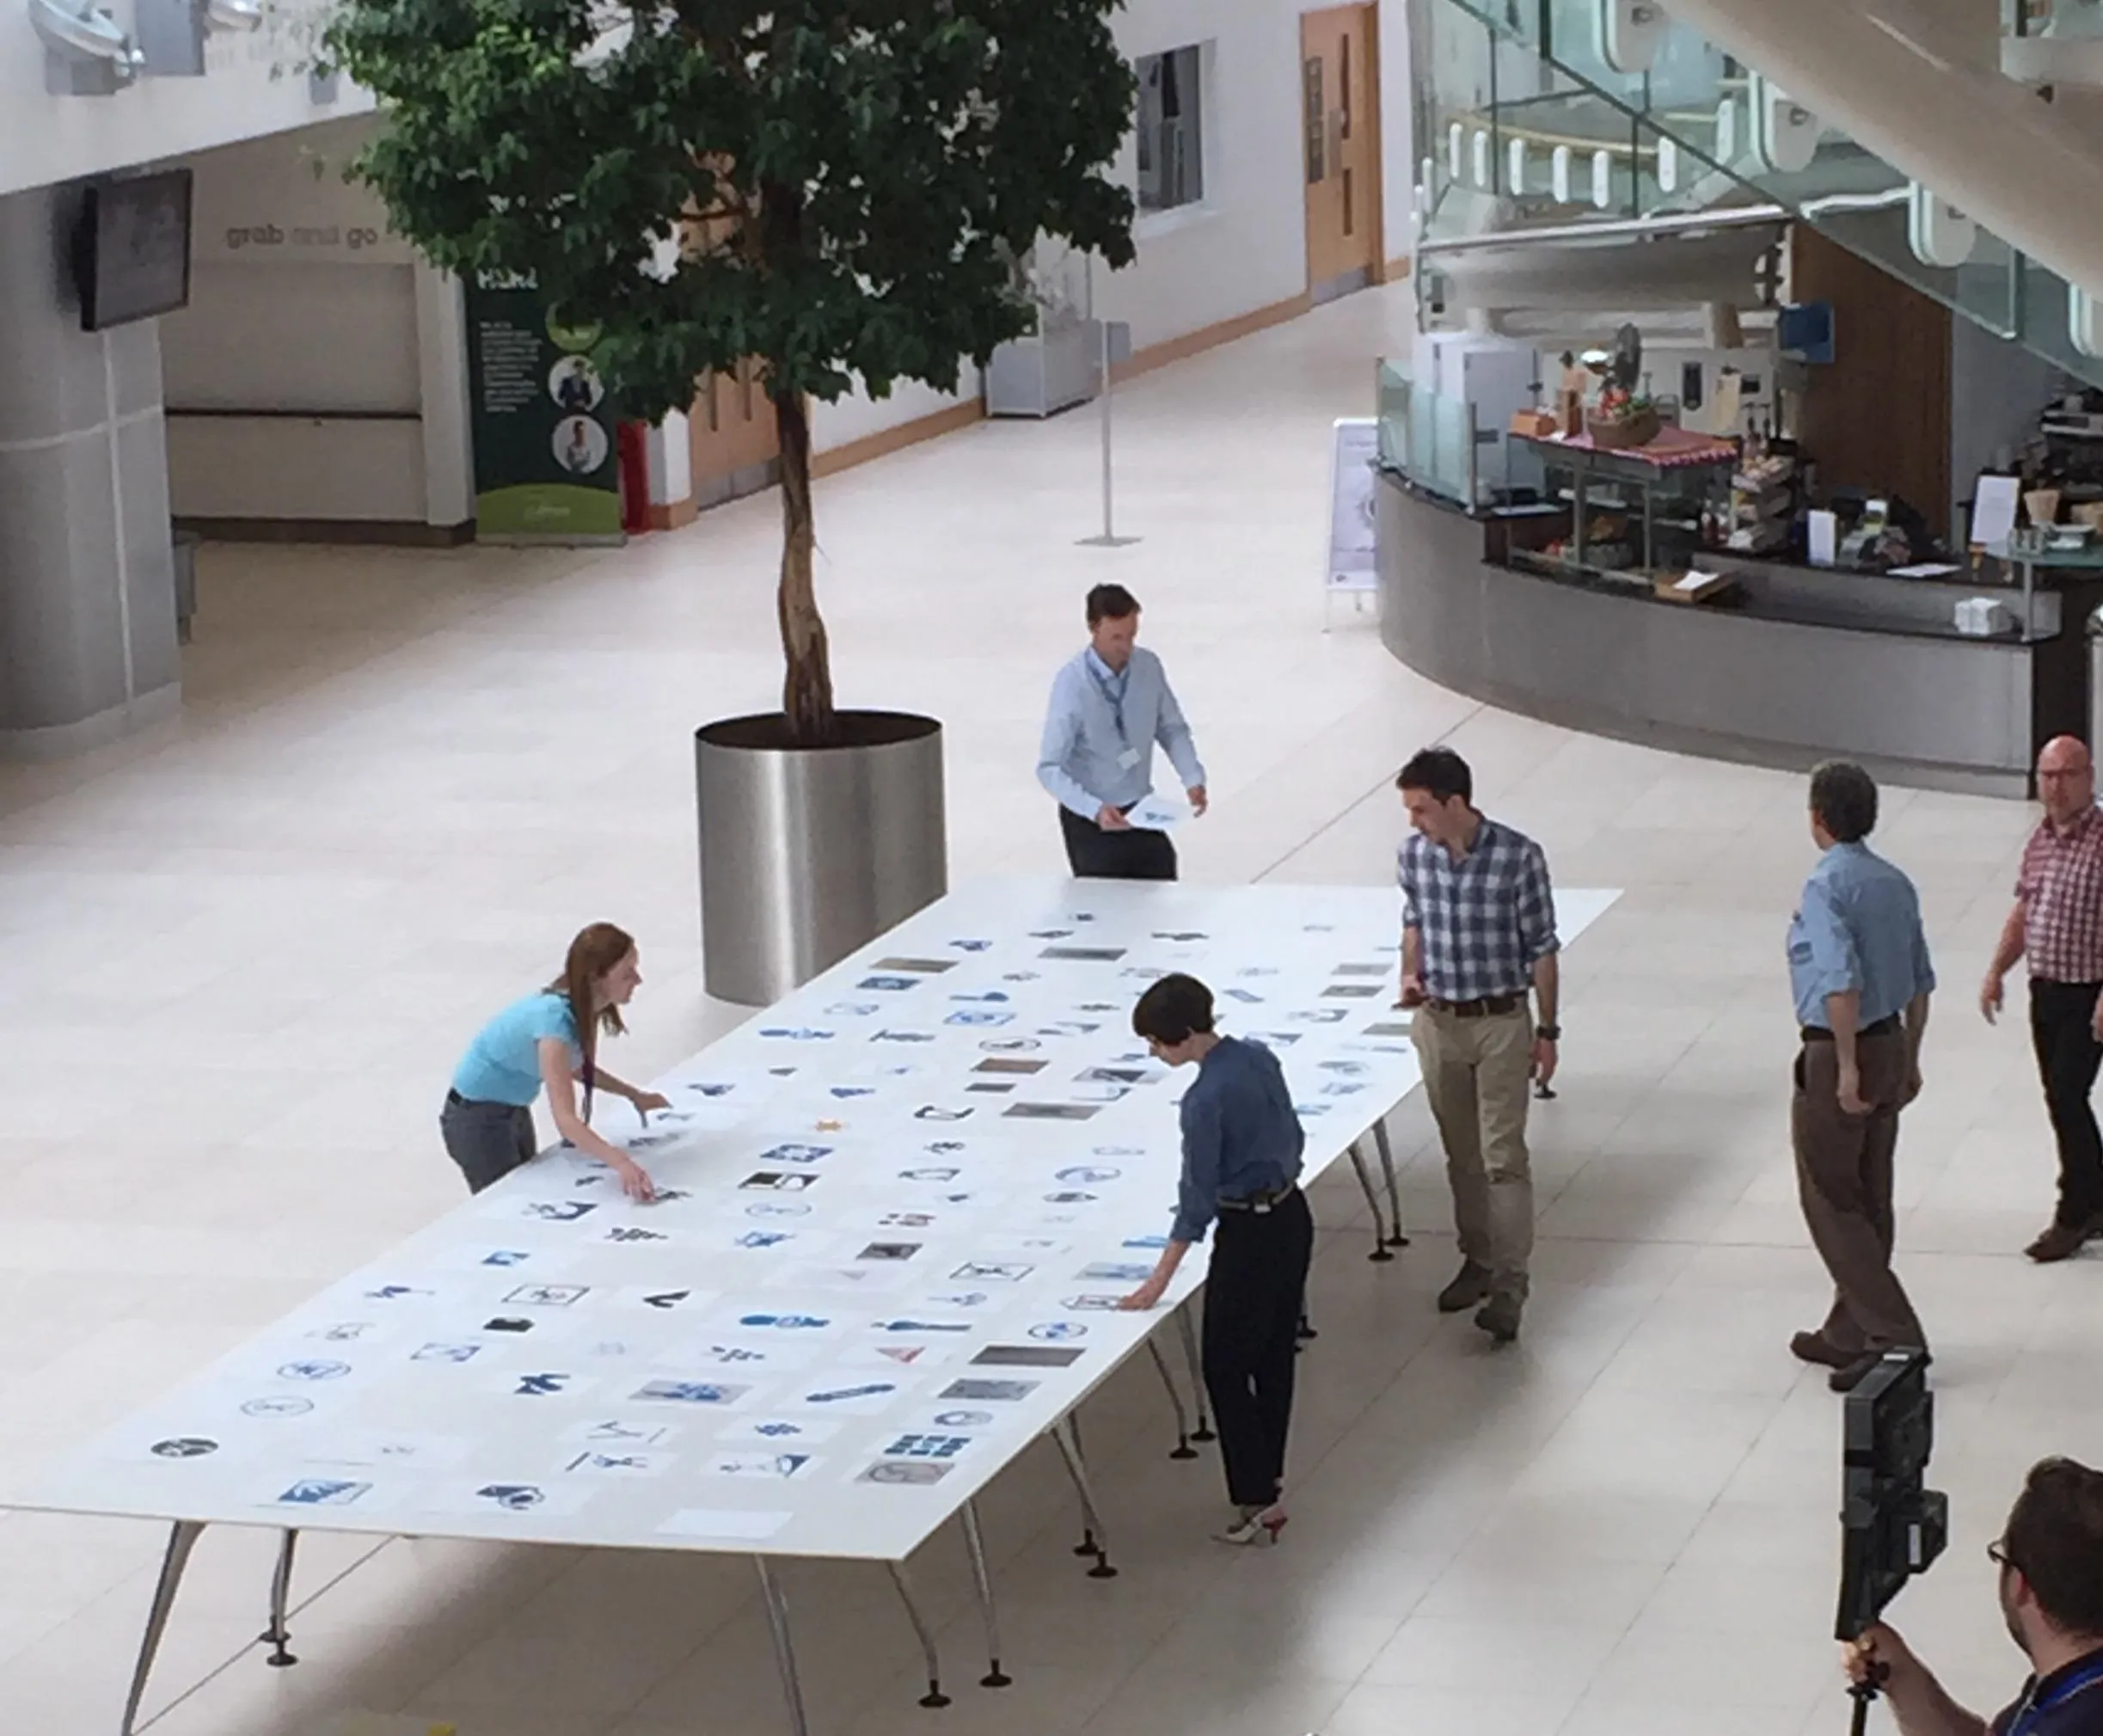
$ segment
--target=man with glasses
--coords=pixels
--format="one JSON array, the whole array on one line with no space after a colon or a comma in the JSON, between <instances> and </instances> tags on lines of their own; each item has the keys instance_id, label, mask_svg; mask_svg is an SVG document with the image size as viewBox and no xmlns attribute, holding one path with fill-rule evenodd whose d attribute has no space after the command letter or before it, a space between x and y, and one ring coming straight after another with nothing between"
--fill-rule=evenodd
<instances>
[{"instance_id":1,"label":"man with glasses","mask_svg":"<svg viewBox=\"0 0 2103 1736\"><path fill-rule=\"evenodd\" d=\"M2034 1261L2056 1262L2074 1256L2090 1240L2103 1236L2103 1141L2089 1098L2103 1060L2103 825L2096 807L2094 771L2089 749L2075 737L2059 736L2045 745L2037 764L2037 784L2045 815L2026 846L2011 911L1981 990L1980 1009L1990 1024L2002 1008L2004 978L2019 958L2028 958L2030 1027L2059 1157L2059 1196L2054 1220L2025 1250Z\"/></svg>"},{"instance_id":2,"label":"man with glasses","mask_svg":"<svg viewBox=\"0 0 2103 1736\"><path fill-rule=\"evenodd\" d=\"M1182 782L1193 813L1203 814L1207 806L1205 773L1196 754L1193 736L1156 655L1136 647L1141 605L1125 587L1108 583L1091 588L1085 603L1090 644L1060 669L1054 681L1037 771L1040 783L1059 803L1064 843L1075 876L1173 880L1177 878L1177 854L1167 831L1134 826L1128 814L1150 792L1154 748L1159 743Z\"/></svg>"},{"instance_id":3,"label":"man with glasses","mask_svg":"<svg viewBox=\"0 0 2103 1736\"><path fill-rule=\"evenodd\" d=\"M1987 1549L1999 1573L1998 1597L2010 1636L2030 1660L2032 1671L2018 1700L1990 1721L1959 1704L1892 1628L1875 1623L1846 1649L1845 1667L1853 1681L1874 1680L1890 1701L1903 1736L2103 1736L2103 1474L2062 1457L2033 1466L2008 1519L2002 1538Z\"/></svg>"}]
</instances>

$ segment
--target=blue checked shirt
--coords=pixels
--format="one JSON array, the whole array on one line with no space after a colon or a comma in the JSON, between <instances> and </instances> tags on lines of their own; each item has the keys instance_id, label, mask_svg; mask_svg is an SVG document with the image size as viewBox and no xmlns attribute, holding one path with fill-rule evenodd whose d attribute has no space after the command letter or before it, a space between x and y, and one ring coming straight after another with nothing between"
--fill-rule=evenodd
<instances>
[{"instance_id":1,"label":"blue checked shirt","mask_svg":"<svg viewBox=\"0 0 2103 1736\"><path fill-rule=\"evenodd\" d=\"M1559 949L1549 873L1542 850L1526 836L1484 816L1470 850L1456 862L1443 846L1412 831L1398 850L1398 878L1404 900L1404 927L1421 935L1423 978L1427 994L1435 1000L1465 1002L1527 992L1535 963Z\"/></svg>"}]
</instances>

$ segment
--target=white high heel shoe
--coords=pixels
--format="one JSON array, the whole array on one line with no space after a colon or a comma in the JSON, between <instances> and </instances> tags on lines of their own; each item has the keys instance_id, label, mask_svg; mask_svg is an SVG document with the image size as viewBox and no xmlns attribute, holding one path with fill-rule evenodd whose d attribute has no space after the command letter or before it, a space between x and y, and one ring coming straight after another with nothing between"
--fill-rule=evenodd
<instances>
[{"instance_id":1,"label":"white high heel shoe","mask_svg":"<svg viewBox=\"0 0 2103 1736\"><path fill-rule=\"evenodd\" d=\"M1274 1504L1269 1507L1246 1513L1226 1529L1213 1534L1215 1541L1235 1546L1276 1545L1289 1517L1281 1505Z\"/></svg>"}]
</instances>

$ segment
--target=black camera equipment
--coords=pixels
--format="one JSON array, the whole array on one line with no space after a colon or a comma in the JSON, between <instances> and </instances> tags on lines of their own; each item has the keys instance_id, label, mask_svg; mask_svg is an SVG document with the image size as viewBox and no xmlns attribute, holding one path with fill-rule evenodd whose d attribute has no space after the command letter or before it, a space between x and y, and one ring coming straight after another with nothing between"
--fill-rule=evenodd
<instances>
[{"instance_id":1,"label":"black camera equipment","mask_svg":"<svg viewBox=\"0 0 2103 1736\"><path fill-rule=\"evenodd\" d=\"M1925 1377L1929 1359L1922 1349L1890 1350L1846 1399L1843 1426L1843 1557L1836 1638L1853 1642L1871 1626L1910 1578L1925 1571L1942 1551L1947 1538L1947 1498L1923 1486L1933 1444L1934 1404ZM1878 1696L1883 1667L1874 1665L1869 1678L1853 1686L1853 1736L1863 1736L1869 1703Z\"/></svg>"}]
</instances>

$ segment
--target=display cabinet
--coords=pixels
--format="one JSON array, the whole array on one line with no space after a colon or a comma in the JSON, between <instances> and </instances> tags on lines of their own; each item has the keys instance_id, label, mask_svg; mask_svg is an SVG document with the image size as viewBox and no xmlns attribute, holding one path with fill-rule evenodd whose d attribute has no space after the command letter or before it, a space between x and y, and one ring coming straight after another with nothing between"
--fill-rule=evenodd
<instances>
[{"instance_id":1,"label":"display cabinet","mask_svg":"<svg viewBox=\"0 0 2103 1736\"><path fill-rule=\"evenodd\" d=\"M1738 457L1734 444L1668 428L1646 447L1616 450L1600 446L1588 439L1511 437L1536 454L1544 471L1547 498L1570 506L1571 530L1560 542L1524 555L1528 563L1568 569L1648 589L1660 574L1684 572L1720 535L1727 522L1732 478Z\"/></svg>"}]
</instances>

